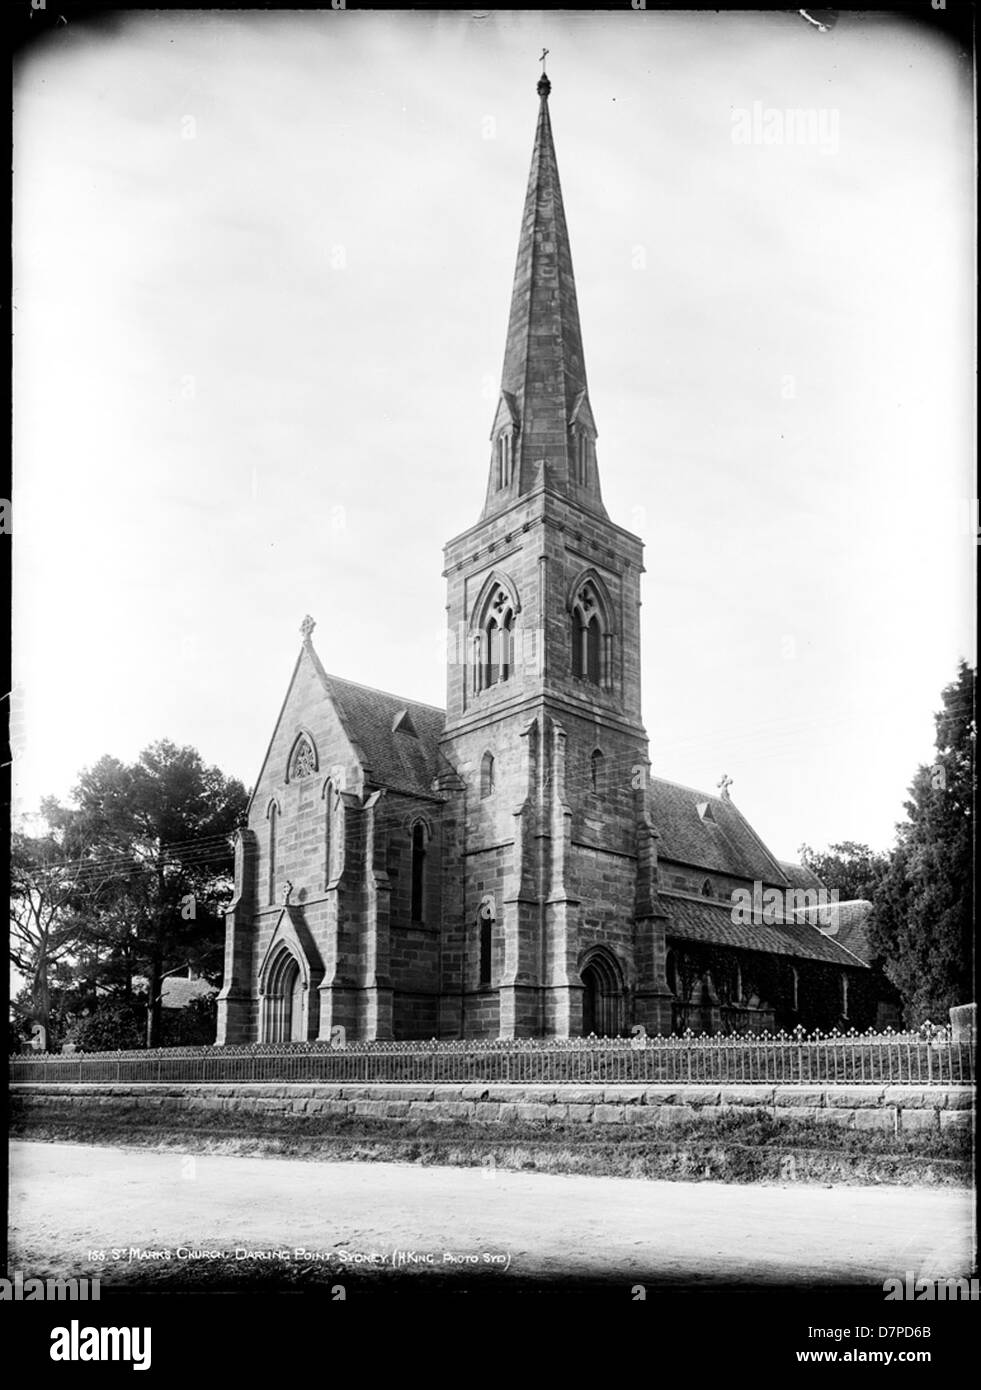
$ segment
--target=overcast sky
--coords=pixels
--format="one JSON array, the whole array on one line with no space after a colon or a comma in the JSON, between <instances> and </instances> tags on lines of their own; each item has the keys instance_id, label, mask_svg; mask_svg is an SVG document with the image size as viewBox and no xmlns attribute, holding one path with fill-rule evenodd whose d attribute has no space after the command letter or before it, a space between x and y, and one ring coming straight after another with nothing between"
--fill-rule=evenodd
<instances>
[{"instance_id":1,"label":"overcast sky","mask_svg":"<svg viewBox=\"0 0 981 1390\"><path fill-rule=\"evenodd\" d=\"M314 641L328 671L434 704L444 704L442 544L480 514L537 103L538 52L548 46L552 120L573 252L604 496L611 518L644 537L644 708L655 773L711 790L728 771L735 801L778 855L848 837L886 847L916 764L931 758L934 710L973 634L973 159L970 73L924 29L847 13L824 35L791 13L569 15L327 12L127 15L92 33L64 27L20 67L15 106L15 803L27 812L106 752L131 760L149 741L169 736L252 785L286 689L307 611L318 620ZM803 141L786 122L787 109L813 112Z\"/></svg>"}]
</instances>

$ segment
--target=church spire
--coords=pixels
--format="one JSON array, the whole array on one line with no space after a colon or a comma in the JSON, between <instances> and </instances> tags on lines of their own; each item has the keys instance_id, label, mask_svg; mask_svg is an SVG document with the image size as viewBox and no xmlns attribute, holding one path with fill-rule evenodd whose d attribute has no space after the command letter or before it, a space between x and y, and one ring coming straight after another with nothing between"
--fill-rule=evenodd
<instances>
[{"instance_id":1,"label":"church spire","mask_svg":"<svg viewBox=\"0 0 981 1390\"><path fill-rule=\"evenodd\" d=\"M588 400L582 341L570 247L549 115L550 82L543 68L547 49L542 54L543 70L537 85L540 105L518 248L499 402L491 434L493 453L484 517L494 514L541 485L605 516L595 459L596 431Z\"/></svg>"}]
</instances>

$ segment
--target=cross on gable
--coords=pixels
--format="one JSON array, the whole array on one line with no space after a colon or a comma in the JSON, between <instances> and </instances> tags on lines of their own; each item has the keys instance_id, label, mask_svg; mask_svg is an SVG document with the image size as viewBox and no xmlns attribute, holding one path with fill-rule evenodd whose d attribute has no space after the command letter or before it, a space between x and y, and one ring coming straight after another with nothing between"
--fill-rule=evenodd
<instances>
[{"instance_id":1,"label":"cross on gable","mask_svg":"<svg viewBox=\"0 0 981 1390\"><path fill-rule=\"evenodd\" d=\"M300 631L304 641L309 641L316 625L315 621L310 615L306 615L303 619L300 626Z\"/></svg>"}]
</instances>

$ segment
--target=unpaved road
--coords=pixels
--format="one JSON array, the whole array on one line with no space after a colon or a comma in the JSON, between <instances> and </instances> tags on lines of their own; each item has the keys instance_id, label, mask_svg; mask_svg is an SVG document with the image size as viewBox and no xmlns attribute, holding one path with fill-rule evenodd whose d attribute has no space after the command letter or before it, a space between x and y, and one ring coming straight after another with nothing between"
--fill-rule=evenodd
<instances>
[{"instance_id":1,"label":"unpaved road","mask_svg":"<svg viewBox=\"0 0 981 1390\"><path fill-rule=\"evenodd\" d=\"M505 1257L510 1274L531 1279L555 1276L637 1280L693 1286L856 1284L879 1286L886 1276L959 1277L973 1264L973 1196L960 1188L749 1186L552 1175L406 1165L193 1155L112 1147L16 1142L11 1145L10 1223L13 1254L43 1262L49 1271L90 1263L89 1251L120 1249L131 1264L131 1248L218 1250L296 1250L377 1254L391 1262L393 1249L434 1255L434 1268L447 1269L445 1254Z\"/></svg>"}]
</instances>

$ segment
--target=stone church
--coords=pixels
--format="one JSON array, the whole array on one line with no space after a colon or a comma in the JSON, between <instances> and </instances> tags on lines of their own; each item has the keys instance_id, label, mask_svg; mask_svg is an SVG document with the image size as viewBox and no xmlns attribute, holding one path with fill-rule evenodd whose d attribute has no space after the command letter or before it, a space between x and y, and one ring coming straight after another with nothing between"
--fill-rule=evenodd
<instances>
[{"instance_id":1,"label":"stone church","mask_svg":"<svg viewBox=\"0 0 981 1390\"><path fill-rule=\"evenodd\" d=\"M732 802L725 777L714 795L651 776L641 705L640 620L643 541L610 519L603 501L571 256L549 116L550 81L543 75L485 495L479 519L445 546L449 647L445 711L327 674L317 654L310 619L237 844L234 897L227 914L224 984L219 997L219 1044L328 1039L339 1025L349 1040L620 1035L641 1024L649 1033L866 1025L875 1018L867 964L798 912L749 926L736 923L733 890L814 888L801 867L778 862Z\"/></svg>"}]
</instances>

